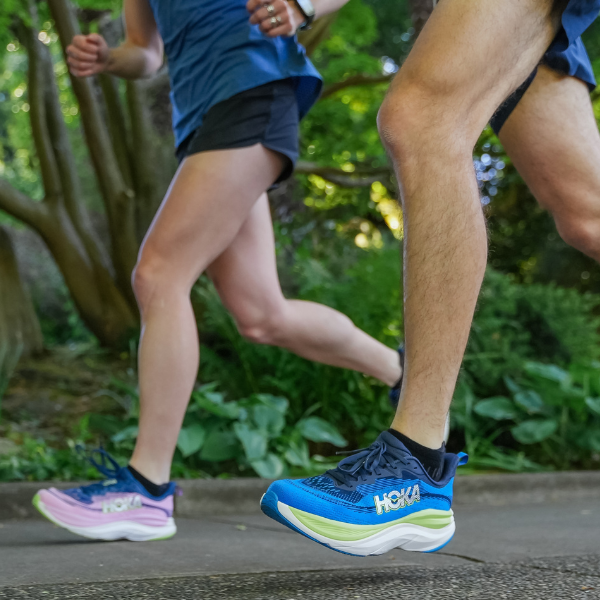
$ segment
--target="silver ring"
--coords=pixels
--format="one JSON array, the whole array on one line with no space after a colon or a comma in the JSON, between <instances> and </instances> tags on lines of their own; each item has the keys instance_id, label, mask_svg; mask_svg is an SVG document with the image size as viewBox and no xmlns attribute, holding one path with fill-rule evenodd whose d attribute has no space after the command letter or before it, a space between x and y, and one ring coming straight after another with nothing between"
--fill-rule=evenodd
<instances>
[{"instance_id":1,"label":"silver ring","mask_svg":"<svg viewBox=\"0 0 600 600\"><path fill-rule=\"evenodd\" d=\"M275 15L276 10L274 6L271 4L269 4L265 6L265 7L269 16L271 17Z\"/></svg>"},{"instance_id":2,"label":"silver ring","mask_svg":"<svg viewBox=\"0 0 600 600\"><path fill-rule=\"evenodd\" d=\"M276 28L279 24L281 20L280 17L271 17L270 22L271 24L271 28Z\"/></svg>"}]
</instances>

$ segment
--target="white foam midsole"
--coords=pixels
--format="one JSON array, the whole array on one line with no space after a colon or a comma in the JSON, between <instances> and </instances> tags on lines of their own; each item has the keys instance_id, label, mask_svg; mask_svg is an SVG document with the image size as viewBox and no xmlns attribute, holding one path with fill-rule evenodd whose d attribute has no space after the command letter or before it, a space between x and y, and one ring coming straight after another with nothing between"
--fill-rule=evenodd
<instances>
[{"instance_id":1,"label":"white foam midsole","mask_svg":"<svg viewBox=\"0 0 600 600\"><path fill-rule=\"evenodd\" d=\"M44 503L40 500L37 505L41 513L55 524L70 531L75 534L91 539L111 541L122 539L126 539L132 541L147 541L175 536L177 529L173 517L168 518L166 524L158 527L145 525L131 521L120 521L112 523L87 527L80 527L71 525L64 522L54 516Z\"/></svg>"},{"instance_id":2,"label":"white foam midsole","mask_svg":"<svg viewBox=\"0 0 600 600\"><path fill-rule=\"evenodd\" d=\"M426 552L434 550L447 543L453 536L455 532L455 523L453 518L451 524L439 529L433 529L408 523L399 523L361 540L345 541L336 540L319 534L307 527L293 514L288 505L278 501L278 509L282 516L301 531L312 538L337 550L351 554L361 556L377 555L385 553L394 548L400 548L407 551Z\"/></svg>"}]
</instances>

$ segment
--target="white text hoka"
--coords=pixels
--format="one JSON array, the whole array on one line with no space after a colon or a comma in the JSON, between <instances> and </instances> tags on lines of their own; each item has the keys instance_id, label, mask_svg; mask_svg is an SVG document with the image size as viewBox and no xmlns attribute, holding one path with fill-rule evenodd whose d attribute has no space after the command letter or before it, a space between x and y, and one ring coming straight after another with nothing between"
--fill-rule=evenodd
<instances>
[{"instance_id":1,"label":"white text hoka","mask_svg":"<svg viewBox=\"0 0 600 600\"><path fill-rule=\"evenodd\" d=\"M374 496L374 500L377 513L379 515L383 514L384 510L387 513L393 510L395 511L412 505L416 502L420 502L420 490L418 484L406 489L402 489L399 491L394 490L394 491L384 494L381 500L379 496Z\"/></svg>"}]
</instances>

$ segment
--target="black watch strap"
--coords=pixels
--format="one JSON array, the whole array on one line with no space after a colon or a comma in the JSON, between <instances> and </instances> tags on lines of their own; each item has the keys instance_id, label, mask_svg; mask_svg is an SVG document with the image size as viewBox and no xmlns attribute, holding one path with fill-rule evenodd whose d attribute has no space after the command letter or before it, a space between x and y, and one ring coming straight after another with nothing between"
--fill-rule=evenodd
<instances>
[{"instance_id":1,"label":"black watch strap","mask_svg":"<svg viewBox=\"0 0 600 600\"><path fill-rule=\"evenodd\" d=\"M315 17L315 10L311 0L294 0L295 3L305 19L303 25L298 29L303 30L309 29Z\"/></svg>"}]
</instances>

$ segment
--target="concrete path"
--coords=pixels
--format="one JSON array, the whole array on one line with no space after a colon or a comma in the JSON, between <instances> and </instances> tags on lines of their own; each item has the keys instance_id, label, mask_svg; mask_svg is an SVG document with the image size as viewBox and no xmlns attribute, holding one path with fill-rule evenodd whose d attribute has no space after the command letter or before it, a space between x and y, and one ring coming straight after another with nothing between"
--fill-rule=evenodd
<instances>
[{"instance_id":1,"label":"concrete path","mask_svg":"<svg viewBox=\"0 0 600 600\"><path fill-rule=\"evenodd\" d=\"M41 520L10 520L0 523L0 598L98 598L207 599L214 598L279 600L369 598L435 599L456 598L561 598L600 598L600 496L539 503L518 502L499 506L463 505L456 506L457 532L454 541L438 554L425 555L395 551L381 557L360 559L332 552L290 531L261 515L222 516L178 519L179 533L172 541L148 543L107 543L86 541Z\"/></svg>"}]
</instances>

